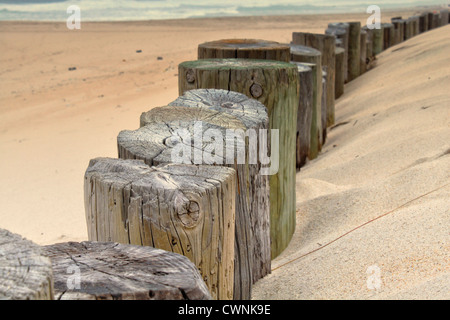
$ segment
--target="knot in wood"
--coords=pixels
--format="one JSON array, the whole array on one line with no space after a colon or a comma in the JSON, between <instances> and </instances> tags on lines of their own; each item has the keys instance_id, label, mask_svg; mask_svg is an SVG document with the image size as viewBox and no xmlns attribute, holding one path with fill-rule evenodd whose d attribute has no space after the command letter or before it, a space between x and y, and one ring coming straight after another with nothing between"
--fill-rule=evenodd
<instances>
[{"instance_id":1,"label":"knot in wood","mask_svg":"<svg viewBox=\"0 0 450 320\"><path fill-rule=\"evenodd\" d=\"M188 71L187 69L186 75L186 79L188 83L192 83L195 82L195 73L193 69L189 69Z\"/></svg>"},{"instance_id":2,"label":"knot in wood","mask_svg":"<svg viewBox=\"0 0 450 320\"><path fill-rule=\"evenodd\" d=\"M173 147L179 143L180 143L180 137L176 136L170 136L164 140L164 144L169 147Z\"/></svg>"},{"instance_id":3,"label":"knot in wood","mask_svg":"<svg viewBox=\"0 0 450 320\"><path fill-rule=\"evenodd\" d=\"M229 109L234 108L236 107L234 103L230 102L226 102L221 105L222 108L227 108Z\"/></svg>"},{"instance_id":4,"label":"knot in wood","mask_svg":"<svg viewBox=\"0 0 450 320\"><path fill-rule=\"evenodd\" d=\"M177 213L178 217L184 226L189 228L190 227L194 227L199 219L200 214L199 210L199 206L197 202L193 201L188 201L190 202L185 204L180 208L179 208Z\"/></svg>"},{"instance_id":5,"label":"knot in wood","mask_svg":"<svg viewBox=\"0 0 450 320\"><path fill-rule=\"evenodd\" d=\"M257 83L253 83L250 88L250 92L251 94L254 98L258 98L262 95L263 91L262 86Z\"/></svg>"}]
</instances>

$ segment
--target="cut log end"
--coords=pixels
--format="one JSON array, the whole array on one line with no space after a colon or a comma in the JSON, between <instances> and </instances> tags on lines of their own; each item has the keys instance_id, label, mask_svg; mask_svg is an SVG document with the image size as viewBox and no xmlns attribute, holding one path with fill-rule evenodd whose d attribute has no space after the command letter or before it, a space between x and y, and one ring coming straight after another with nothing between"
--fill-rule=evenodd
<instances>
[{"instance_id":1,"label":"cut log end","mask_svg":"<svg viewBox=\"0 0 450 320\"><path fill-rule=\"evenodd\" d=\"M71 242L55 244L43 247L43 251L52 261L54 274L55 298L62 300L199 300L208 300L212 298L199 272L189 259L181 255L150 247L127 245L109 242L104 243L87 241L82 243Z\"/></svg>"}]
</instances>

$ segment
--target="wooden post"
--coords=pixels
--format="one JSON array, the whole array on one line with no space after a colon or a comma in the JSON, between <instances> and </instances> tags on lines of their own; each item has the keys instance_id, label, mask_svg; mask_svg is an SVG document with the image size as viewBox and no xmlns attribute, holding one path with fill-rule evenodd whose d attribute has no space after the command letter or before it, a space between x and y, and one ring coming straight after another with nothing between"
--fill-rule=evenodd
<instances>
[{"instance_id":1,"label":"wooden post","mask_svg":"<svg viewBox=\"0 0 450 320\"><path fill-rule=\"evenodd\" d=\"M348 62L348 81L351 81L359 77L360 73L360 55L361 48L360 44L361 38L361 22L349 22L349 39Z\"/></svg>"},{"instance_id":2,"label":"wooden post","mask_svg":"<svg viewBox=\"0 0 450 320\"><path fill-rule=\"evenodd\" d=\"M312 68L314 76L313 95L312 121L311 125L309 157L310 160L317 158L318 154L322 147L323 143L321 118L322 102L322 56L321 52L313 48L299 45L291 45L291 60L294 62L311 63L310 67Z\"/></svg>"},{"instance_id":3,"label":"wooden post","mask_svg":"<svg viewBox=\"0 0 450 320\"><path fill-rule=\"evenodd\" d=\"M342 42L342 46L339 46L345 49L345 54L344 52L345 57L345 70L349 70L347 65L348 61L349 36L349 24L347 23L328 23L328 29L324 32L327 34L334 35L337 41L339 38ZM345 76L345 82L348 82L348 76L346 71Z\"/></svg>"},{"instance_id":4,"label":"wooden post","mask_svg":"<svg viewBox=\"0 0 450 320\"><path fill-rule=\"evenodd\" d=\"M429 12L428 15L428 30L434 29L438 27L439 26L440 18L439 13L435 12Z\"/></svg>"},{"instance_id":5,"label":"wooden post","mask_svg":"<svg viewBox=\"0 0 450 320\"><path fill-rule=\"evenodd\" d=\"M0 229L0 300L54 300L53 275L51 261L43 253L41 247L28 240L24 239L20 235L14 234L4 229Z\"/></svg>"},{"instance_id":6,"label":"wooden post","mask_svg":"<svg viewBox=\"0 0 450 320\"><path fill-rule=\"evenodd\" d=\"M398 44L404 41L405 24L405 20L401 19L394 19L394 17L391 21L398 33L397 44Z\"/></svg>"},{"instance_id":7,"label":"wooden post","mask_svg":"<svg viewBox=\"0 0 450 320\"><path fill-rule=\"evenodd\" d=\"M267 109L263 104L240 93L218 89L195 89L187 91L181 96L169 104L169 108L164 112L163 108L153 109L145 114L146 124L159 118L169 121L171 119L186 119L186 106L196 113L202 111L203 115L196 116L191 119L206 119L210 123L226 127L232 129L241 130L243 124L249 135L250 140L252 131L256 136L260 134L261 130L268 130L269 124ZM237 236L236 251L242 254L247 251L246 247L251 246L252 260L251 268L253 284L271 272L270 222L270 205L269 176L261 173L263 167L260 161L250 161L245 171L249 176L243 174L239 176L239 191L236 195L238 206L245 203L248 198L249 209L240 211L248 214L249 218L245 217L237 219L237 228L242 228L249 223L251 237L246 244ZM247 159L252 155L256 155L264 146L254 141L246 145ZM233 124L233 121L228 120L225 116L238 120L240 124ZM266 138L269 150L270 148L270 140ZM237 235L243 232L238 229ZM241 258L249 260L246 256Z\"/></svg>"},{"instance_id":8,"label":"wooden post","mask_svg":"<svg viewBox=\"0 0 450 320\"><path fill-rule=\"evenodd\" d=\"M440 27L440 22L441 18L440 17L440 13L438 12L434 12L433 15L433 28L436 28Z\"/></svg>"},{"instance_id":9,"label":"wooden post","mask_svg":"<svg viewBox=\"0 0 450 320\"><path fill-rule=\"evenodd\" d=\"M86 216L89 240L96 241L111 241L126 244L149 246L185 255L197 266L211 294L214 299L233 299L233 280L235 189L235 171L230 168L215 166L198 166L183 164L173 164L150 167L138 160L130 160L98 158L91 160L85 175L84 185Z\"/></svg>"},{"instance_id":10,"label":"wooden post","mask_svg":"<svg viewBox=\"0 0 450 320\"><path fill-rule=\"evenodd\" d=\"M256 59L263 59L289 62L290 56L289 47L276 42L257 39L224 39L215 41L203 43L198 46L198 59L209 59L218 58L222 59L231 58Z\"/></svg>"},{"instance_id":11,"label":"wooden post","mask_svg":"<svg viewBox=\"0 0 450 320\"><path fill-rule=\"evenodd\" d=\"M345 64L346 66L345 59L345 49L336 46L335 51L335 57L336 61L335 65L336 69L335 82L335 98L337 99L342 96L344 92L345 74L347 73L346 71ZM366 46L365 42L364 44L364 48ZM366 63L365 59L364 61L364 65Z\"/></svg>"},{"instance_id":12,"label":"wooden post","mask_svg":"<svg viewBox=\"0 0 450 320\"><path fill-rule=\"evenodd\" d=\"M414 36L417 36L420 32L420 15L419 17L418 15L413 17L414 21Z\"/></svg>"},{"instance_id":13,"label":"wooden post","mask_svg":"<svg viewBox=\"0 0 450 320\"><path fill-rule=\"evenodd\" d=\"M272 259L279 255L289 243L295 228L296 203L295 190L296 161L295 157L296 143L296 124L299 94L299 84L297 67L292 64L278 61L241 59L203 59L196 61L184 62L179 65L179 91L181 95L188 90L202 88L210 88L223 89L242 93L251 98L255 98L267 107L269 118L269 128L279 130L279 167L278 172L270 176L270 190L271 254Z\"/></svg>"},{"instance_id":14,"label":"wooden post","mask_svg":"<svg viewBox=\"0 0 450 320\"><path fill-rule=\"evenodd\" d=\"M322 131L323 143L327 142L326 141L327 133L327 123L326 110L327 94L326 90L324 91L327 87L327 83L326 82L328 77L327 74L328 67L323 65L322 70L322 95L323 93L322 100L321 121L322 127Z\"/></svg>"},{"instance_id":15,"label":"wooden post","mask_svg":"<svg viewBox=\"0 0 450 320\"><path fill-rule=\"evenodd\" d=\"M297 65L298 69L300 86L299 103L297 116L296 159L296 165L298 170L305 165L308 156L311 137L311 129L313 110L313 100L315 80L312 68L308 64L297 62L291 62Z\"/></svg>"},{"instance_id":16,"label":"wooden post","mask_svg":"<svg viewBox=\"0 0 450 320\"><path fill-rule=\"evenodd\" d=\"M59 243L42 247L43 251L52 261L55 285L55 299L60 300L211 300L211 296L195 265L187 258L181 255L150 247L128 245L110 242L94 242L86 241L80 243L74 242ZM73 278L79 275L79 279Z\"/></svg>"},{"instance_id":17,"label":"wooden post","mask_svg":"<svg viewBox=\"0 0 450 320\"><path fill-rule=\"evenodd\" d=\"M360 38L360 73L361 75L365 73L366 71L366 66L367 52L366 47L367 37L367 33L366 31L361 29Z\"/></svg>"},{"instance_id":18,"label":"wooden post","mask_svg":"<svg viewBox=\"0 0 450 320\"><path fill-rule=\"evenodd\" d=\"M422 13L419 18L419 27L420 33L422 33L428 31L428 13Z\"/></svg>"},{"instance_id":19,"label":"wooden post","mask_svg":"<svg viewBox=\"0 0 450 320\"><path fill-rule=\"evenodd\" d=\"M326 91L327 85L327 66L323 66L322 69L322 134L324 142L326 141L327 133L326 120L327 120L325 116L326 115L326 111L324 108L325 104L326 106L327 96L327 89Z\"/></svg>"},{"instance_id":20,"label":"wooden post","mask_svg":"<svg viewBox=\"0 0 450 320\"><path fill-rule=\"evenodd\" d=\"M449 11L445 9L446 10L441 10L440 13L440 26L444 26L448 24L449 22Z\"/></svg>"},{"instance_id":21,"label":"wooden post","mask_svg":"<svg viewBox=\"0 0 450 320\"><path fill-rule=\"evenodd\" d=\"M373 48L373 44L371 39L366 42L366 71L372 69L374 61L374 56L372 52Z\"/></svg>"},{"instance_id":22,"label":"wooden post","mask_svg":"<svg viewBox=\"0 0 450 320\"><path fill-rule=\"evenodd\" d=\"M293 32L293 44L301 45L311 47L318 50L322 53L322 67L327 66L327 119L327 126L332 126L335 122L335 91L334 87L335 83L335 37L331 35L326 35L298 32Z\"/></svg>"},{"instance_id":23,"label":"wooden post","mask_svg":"<svg viewBox=\"0 0 450 320\"><path fill-rule=\"evenodd\" d=\"M394 45L394 37L395 37L394 33L395 27L393 24L389 23L384 23L380 26L382 26L383 32L383 50L385 50Z\"/></svg>"},{"instance_id":24,"label":"wooden post","mask_svg":"<svg viewBox=\"0 0 450 320\"><path fill-rule=\"evenodd\" d=\"M372 32L372 42L373 46L372 50L372 54L375 56L379 54L383 51L383 40L384 32L382 28L378 29L373 29Z\"/></svg>"}]
</instances>

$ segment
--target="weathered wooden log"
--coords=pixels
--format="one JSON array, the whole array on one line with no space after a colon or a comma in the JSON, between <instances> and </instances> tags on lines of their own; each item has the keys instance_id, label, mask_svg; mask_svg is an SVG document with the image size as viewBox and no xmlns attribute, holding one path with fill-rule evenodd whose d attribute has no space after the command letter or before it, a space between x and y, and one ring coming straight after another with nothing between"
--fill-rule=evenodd
<instances>
[{"instance_id":1,"label":"weathered wooden log","mask_svg":"<svg viewBox=\"0 0 450 320\"><path fill-rule=\"evenodd\" d=\"M371 37L367 40L366 45L366 71L370 70L373 66L374 57L373 52L373 45ZM366 34L371 35L371 31Z\"/></svg>"},{"instance_id":2,"label":"weathered wooden log","mask_svg":"<svg viewBox=\"0 0 450 320\"><path fill-rule=\"evenodd\" d=\"M199 270L211 294L214 299L233 299L233 276L235 200L235 171L230 168L215 166L199 166L183 164L171 164L151 167L138 160L98 158L91 160L85 175L84 187L86 216L89 241L111 241L126 244L149 246L181 254L190 259ZM142 142L141 148L149 146Z\"/></svg>"},{"instance_id":3,"label":"weathered wooden log","mask_svg":"<svg viewBox=\"0 0 450 320\"><path fill-rule=\"evenodd\" d=\"M327 120L326 113L327 115L327 110L325 110L327 103L327 92L324 92L323 89L328 87L327 81L328 75L328 67L323 65L322 70L322 114L321 112L322 118L322 133L323 141L324 145L327 139ZM323 80L324 78L325 82Z\"/></svg>"},{"instance_id":4,"label":"weathered wooden log","mask_svg":"<svg viewBox=\"0 0 450 320\"><path fill-rule=\"evenodd\" d=\"M383 51L383 40L384 32L382 28L378 29L373 29L372 32L372 46L373 44L372 51L373 55L375 56L379 54Z\"/></svg>"},{"instance_id":5,"label":"weathered wooden log","mask_svg":"<svg viewBox=\"0 0 450 320\"><path fill-rule=\"evenodd\" d=\"M311 160L317 158L318 154L322 147L323 143L321 118L322 102L322 56L321 52L313 48L300 45L295 45L291 44L291 58L293 62L311 63L310 67L312 68L314 76L313 95L312 121L311 126L310 141L310 145L308 158Z\"/></svg>"},{"instance_id":6,"label":"weathered wooden log","mask_svg":"<svg viewBox=\"0 0 450 320\"><path fill-rule=\"evenodd\" d=\"M361 22L349 22L349 39L348 62L348 81L351 81L357 78L361 74L360 69L361 41Z\"/></svg>"},{"instance_id":7,"label":"weathered wooden log","mask_svg":"<svg viewBox=\"0 0 450 320\"><path fill-rule=\"evenodd\" d=\"M155 248L109 242L96 242L86 241L81 243L75 242L60 243L43 247L43 251L52 261L54 277L55 296L56 300L208 300L212 298L196 266L186 257L181 255Z\"/></svg>"},{"instance_id":8,"label":"weathered wooden log","mask_svg":"<svg viewBox=\"0 0 450 320\"><path fill-rule=\"evenodd\" d=\"M293 44L301 45L311 47L318 50L322 53L322 67L327 66L327 128L335 123L335 91L334 87L335 83L335 37L331 35L325 35L309 33L295 32L293 34Z\"/></svg>"},{"instance_id":9,"label":"weathered wooden log","mask_svg":"<svg viewBox=\"0 0 450 320\"><path fill-rule=\"evenodd\" d=\"M401 19L394 19L394 17L391 21L398 33L397 38L397 44L398 44L404 41L405 25L405 20Z\"/></svg>"},{"instance_id":10,"label":"weathered wooden log","mask_svg":"<svg viewBox=\"0 0 450 320\"><path fill-rule=\"evenodd\" d=\"M298 112L297 115L297 132L296 143L297 147L296 152L296 165L298 170L305 165L309 154L309 149L311 137L311 129L313 110L313 99L315 80L312 68L306 64L298 62L290 62L296 64L298 68L300 88Z\"/></svg>"},{"instance_id":11,"label":"weathered wooden log","mask_svg":"<svg viewBox=\"0 0 450 320\"><path fill-rule=\"evenodd\" d=\"M125 131L120 133L118 138L119 156L129 158L137 157L143 159L149 163L152 156L130 144L137 139L144 140L149 144L146 148L151 150L158 148L158 142L172 139L173 132L188 129L194 133L194 147L201 149L203 145L203 136L213 128L222 130L221 137L214 137L215 142L220 139L219 151L214 148L215 156L215 163L211 163L206 157L194 157L193 161L198 164L203 163L233 166L237 170L236 205L234 299L249 299L251 294L251 284L270 272L270 234L269 189L268 176L261 174L261 163L256 159L258 150L264 148L255 141L259 134L256 130L267 128L268 124L268 118L266 108L256 100L252 100L240 94L223 90L189 90L183 98L171 103L179 107L172 106L152 109L141 116L141 123L145 126L136 131L130 132ZM247 128L253 129L255 138L250 142L250 134L246 149L243 135L239 146L240 151L235 156L227 154L228 147L234 147L234 139L228 133L240 133L233 130L240 131L244 135ZM158 130L161 137L153 138L147 129ZM175 161L167 156L157 161L172 162ZM172 141L166 148L161 154L168 154ZM223 112L219 109L229 109L234 115ZM161 123L167 127L162 130L156 129ZM207 110L206 105L213 106L214 110ZM238 118L245 119L246 125ZM196 123L202 126L196 129ZM211 149L206 145L205 150Z\"/></svg>"},{"instance_id":12,"label":"weathered wooden log","mask_svg":"<svg viewBox=\"0 0 450 320\"><path fill-rule=\"evenodd\" d=\"M326 105L327 97L327 89L326 91L327 85L327 67L325 66L323 67L322 68L322 115L322 134L324 142L326 141L327 133L326 120L327 120L325 116L324 115L326 114L326 110L324 110L324 106Z\"/></svg>"},{"instance_id":13,"label":"weathered wooden log","mask_svg":"<svg viewBox=\"0 0 450 320\"><path fill-rule=\"evenodd\" d=\"M348 61L348 57L349 35L349 24L347 23L328 23L328 28L325 32L326 34L335 35L336 39L340 39L342 42L342 46L339 46L345 49L345 70L349 70L347 65ZM348 82L348 76L346 71L345 78L345 82Z\"/></svg>"},{"instance_id":14,"label":"weathered wooden log","mask_svg":"<svg viewBox=\"0 0 450 320\"><path fill-rule=\"evenodd\" d=\"M366 47L367 39L367 33L365 30L361 29L360 38L360 73L361 75L365 73L366 71L366 67L367 51Z\"/></svg>"},{"instance_id":15,"label":"weathered wooden log","mask_svg":"<svg viewBox=\"0 0 450 320\"><path fill-rule=\"evenodd\" d=\"M269 129L269 121L266 107L255 99L250 99L246 95L236 92L218 89L196 89L188 91L169 104L173 108L164 112L154 109L144 114L147 121L156 121L158 116L163 119L186 119L186 112L175 106L188 107L194 111L203 110L203 115L196 116L191 119L207 119L208 123L224 126L230 129L240 130L243 124L250 138L252 133L259 135L261 131ZM239 191L236 196L238 205L244 204L248 198L249 209L241 213L249 213L249 219L236 219L239 228L243 228L248 222L252 237L247 244L236 238L236 251L242 254L248 250L241 246L251 246L252 275L253 283L270 273L271 269L270 224L270 202L269 175L262 174L263 166L260 160L251 161L245 170L249 176L239 175ZM259 150L266 148L260 141L249 141L246 148L248 160L252 155L257 155ZM226 120L225 115L239 120L240 124L233 124L231 120ZM266 138L267 149L270 150L270 140ZM238 229L237 235L244 232Z\"/></svg>"},{"instance_id":16,"label":"weathered wooden log","mask_svg":"<svg viewBox=\"0 0 450 320\"><path fill-rule=\"evenodd\" d=\"M413 37L413 20L407 19L405 22L405 30L404 39L405 41L408 40Z\"/></svg>"},{"instance_id":17,"label":"weathered wooden log","mask_svg":"<svg viewBox=\"0 0 450 320\"><path fill-rule=\"evenodd\" d=\"M391 23L382 23L381 26L383 30L383 50L385 50L394 45L395 41L394 36L395 38L395 26Z\"/></svg>"},{"instance_id":18,"label":"weathered wooden log","mask_svg":"<svg viewBox=\"0 0 450 320\"><path fill-rule=\"evenodd\" d=\"M335 60L336 58L335 67L335 98L337 99L343 95L344 91L345 78L346 70L345 65L346 67L345 58L345 49L336 46L335 51ZM366 63L365 59L364 61L364 65ZM363 46L366 46L365 42Z\"/></svg>"},{"instance_id":19,"label":"weathered wooden log","mask_svg":"<svg viewBox=\"0 0 450 320\"><path fill-rule=\"evenodd\" d=\"M296 66L292 64L278 61L242 59L204 59L195 61L184 62L179 65L179 89L180 95L188 90L202 88L210 88L223 89L242 93L251 98L255 98L267 107L269 118L269 129L278 129L279 139L279 165L278 172L270 175L270 197L271 255L272 259L279 255L286 247L292 237L295 227L295 216L296 212L295 189L296 162L295 158L296 140L296 124L299 94L298 72Z\"/></svg>"},{"instance_id":20,"label":"weathered wooden log","mask_svg":"<svg viewBox=\"0 0 450 320\"><path fill-rule=\"evenodd\" d=\"M290 56L289 47L281 44L277 42L257 39L225 39L203 43L198 46L198 59L212 59L216 58L223 59L233 58L252 59L262 59L289 62L290 60Z\"/></svg>"},{"instance_id":21,"label":"weathered wooden log","mask_svg":"<svg viewBox=\"0 0 450 320\"><path fill-rule=\"evenodd\" d=\"M449 12L446 8L445 10L441 10L440 13L440 26L444 26L448 24L449 22Z\"/></svg>"},{"instance_id":22,"label":"weathered wooden log","mask_svg":"<svg viewBox=\"0 0 450 320\"><path fill-rule=\"evenodd\" d=\"M438 12L434 12L433 15L433 24L434 28L436 28L440 27L440 22L441 18L440 17L440 13Z\"/></svg>"},{"instance_id":23,"label":"weathered wooden log","mask_svg":"<svg viewBox=\"0 0 450 320\"><path fill-rule=\"evenodd\" d=\"M440 24L440 14L437 12L429 12L428 15L428 30L434 29L438 27Z\"/></svg>"},{"instance_id":24,"label":"weathered wooden log","mask_svg":"<svg viewBox=\"0 0 450 320\"><path fill-rule=\"evenodd\" d=\"M420 16L417 15L412 17L414 22L413 27L414 25L414 36L417 36L420 32Z\"/></svg>"},{"instance_id":25,"label":"weathered wooden log","mask_svg":"<svg viewBox=\"0 0 450 320\"><path fill-rule=\"evenodd\" d=\"M43 253L41 247L26 239L19 235L10 232L4 229L0 229L0 300L54 300L53 275L51 261Z\"/></svg>"},{"instance_id":26,"label":"weathered wooden log","mask_svg":"<svg viewBox=\"0 0 450 320\"><path fill-rule=\"evenodd\" d=\"M419 27L420 33L422 33L428 31L428 13L422 13L419 17Z\"/></svg>"}]
</instances>

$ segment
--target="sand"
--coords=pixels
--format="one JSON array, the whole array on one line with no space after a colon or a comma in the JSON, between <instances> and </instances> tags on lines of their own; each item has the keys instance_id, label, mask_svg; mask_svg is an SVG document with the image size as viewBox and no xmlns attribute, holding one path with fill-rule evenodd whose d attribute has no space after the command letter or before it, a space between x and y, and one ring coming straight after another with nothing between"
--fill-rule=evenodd
<instances>
[{"instance_id":1,"label":"sand","mask_svg":"<svg viewBox=\"0 0 450 320\"><path fill-rule=\"evenodd\" d=\"M328 140L319 158L307 164L297 175L297 229L291 244L273 263L273 273L255 284L253 299L292 299L449 298L449 164L449 44L448 26L427 33L386 51L378 57L378 67L347 85L345 94L336 103L336 123L345 123L330 130ZM99 156L117 157L116 137L120 130L138 128L140 114L154 107L167 104L177 97L177 64L195 58L198 43L225 38L258 38L289 43L293 31L323 32L328 22L345 21L366 21L368 14L301 16L201 19L145 22L99 23L83 23L80 31L68 31L63 23L0 22L0 66L0 175L2 179L0 189L0 227L22 235L39 244L87 240L83 194L83 175L90 159ZM382 285L373 290L367 288L367 269L371 265L379 268ZM383 22L397 15L411 16L418 10L382 13ZM387 213L383 218L367 222Z\"/></svg>"}]
</instances>

